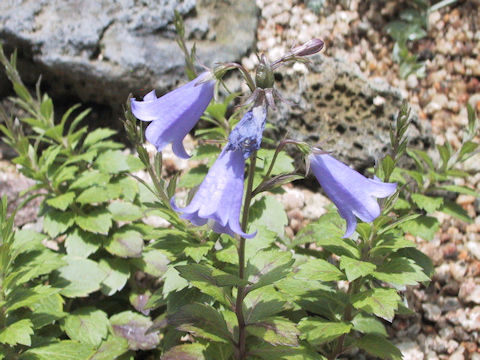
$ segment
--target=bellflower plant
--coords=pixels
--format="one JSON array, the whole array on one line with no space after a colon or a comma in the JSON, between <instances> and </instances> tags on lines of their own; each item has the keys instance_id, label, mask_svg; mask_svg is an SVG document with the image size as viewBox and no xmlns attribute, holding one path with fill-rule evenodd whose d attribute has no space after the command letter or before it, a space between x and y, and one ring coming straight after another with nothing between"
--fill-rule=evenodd
<instances>
[{"instance_id":1,"label":"bellflower plant","mask_svg":"<svg viewBox=\"0 0 480 360\"><path fill-rule=\"evenodd\" d=\"M329 198L334 202L338 209L340 216L346 220L347 224L346 231L344 237L350 237L355 230L357 223L356 216L365 222L370 222L376 219L380 214L380 207L376 199L388 197L394 193L397 185L394 183L386 183L381 181L377 178L373 179L369 179L349 167L326 153L314 153L309 156L310 166L316 178Z\"/></svg>"},{"instance_id":2,"label":"bellflower plant","mask_svg":"<svg viewBox=\"0 0 480 360\"><path fill-rule=\"evenodd\" d=\"M256 234L247 234L241 230L239 219L242 203L244 184L244 177L245 163L244 156L241 149L228 150L228 145L222 152L209 171L189 205L184 208L178 208L175 204L173 197L171 203L172 207L178 212L182 213L181 217L189 221L196 226L201 226L206 224L210 220L213 222L212 227L213 231L220 233L225 233L231 235L232 237L236 234L246 238L252 238Z\"/></svg>"},{"instance_id":3,"label":"bellflower plant","mask_svg":"<svg viewBox=\"0 0 480 360\"><path fill-rule=\"evenodd\" d=\"M214 86L215 82L209 78L211 74L204 72L195 79L175 90L170 92L159 98L157 98L154 90L144 96L143 101L131 100L131 109L133 114L139 119L143 121L152 121L145 131L146 139L156 147L160 153L167 144L172 143L172 150L179 158L188 158L190 157L183 147L183 139L192 129L198 121L213 97Z\"/></svg>"}]
</instances>

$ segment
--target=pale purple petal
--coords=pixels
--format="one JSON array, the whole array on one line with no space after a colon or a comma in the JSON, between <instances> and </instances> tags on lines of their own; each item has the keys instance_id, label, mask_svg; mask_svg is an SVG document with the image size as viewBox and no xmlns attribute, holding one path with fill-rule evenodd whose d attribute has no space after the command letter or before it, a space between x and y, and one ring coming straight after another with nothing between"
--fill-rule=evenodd
<instances>
[{"instance_id":1,"label":"pale purple petal","mask_svg":"<svg viewBox=\"0 0 480 360\"><path fill-rule=\"evenodd\" d=\"M232 236L235 234L248 238L255 236L255 234L247 234L242 231L239 220L243 197L245 161L241 150L230 151L224 148L218 158L210 169L194 196L190 204L183 209L175 206L173 198L171 202L173 209L178 212L182 213L181 217L192 222L195 225L204 225L209 219L214 222L212 228L215 232L228 234Z\"/></svg>"},{"instance_id":2,"label":"pale purple petal","mask_svg":"<svg viewBox=\"0 0 480 360\"><path fill-rule=\"evenodd\" d=\"M356 216L365 222L371 222L380 215L381 210L376 198L383 198L392 195L395 191L396 187L396 183L385 183L377 179L369 179L329 155L325 154L311 154L309 158L312 170L317 179L327 195L335 204L339 210L339 214L347 221L347 229L344 237L348 237L352 235L356 227Z\"/></svg>"},{"instance_id":3,"label":"pale purple petal","mask_svg":"<svg viewBox=\"0 0 480 360\"><path fill-rule=\"evenodd\" d=\"M173 143L173 151L178 157L185 158L189 157L183 146L182 142L184 138L196 124L210 102L213 96L214 80L206 80L208 76L207 72L200 75L195 79L157 99L154 91L150 92L144 97L143 101L131 100L132 113L139 119L145 121L152 121L146 131L146 138L151 143L160 151L169 143Z\"/></svg>"}]
</instances>

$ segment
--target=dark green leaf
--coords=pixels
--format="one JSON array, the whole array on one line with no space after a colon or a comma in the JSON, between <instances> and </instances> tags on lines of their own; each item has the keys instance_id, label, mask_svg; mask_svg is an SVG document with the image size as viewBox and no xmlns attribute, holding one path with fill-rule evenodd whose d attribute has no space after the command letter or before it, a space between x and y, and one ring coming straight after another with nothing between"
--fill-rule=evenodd
<instances>
[{"instance_id":1,"label":"dark green leaf","mask_svg":"<svg viewBox=\"0 0 480 360\"><path fill-rule=\"evenodd\" d=\"M246 277L251 285L247 286L247 291L251 291L258 288L275 283L277 281L285 277L289 272L294 261L290 252L274 250L269 251L260 251L255 256L248 260L246 271Z\"/></svg>"},{"instance_id":2,"label":"dark green leaf","mask_svg":"<svg viewBox=\"0 0 480 360\"><path fill-rule=\"evenodd\" d=\"M342 256L340 260L340 268L344 270L346 274L348 281L353 281L358 278L367 276L373 273L376 269L376 265L369 262L361 261L347 257L348 256Z\"/></svg>"},{"instance_id":3,"label":"dark green leaf","mask_svg":"<svg viewBox=\"0 0 480 360\"><path fill-rule=\"evenodd\" d=\"M468 215L468 212L455 202L448 200L447 201L445 198L443 206L439 208L439 211L452 216L467 223L473 223L473 219Z\"/></svg>"},{"instance_id":4,"label":"dark green leaf","mask_svg":"<svg viewBox=\"0 0 480 360\"><path fill-rule=\"evenodd\" d=\"M415 264L414 260L403 257L395 257L387 260L385 263L378 267L377 271L374 272L373 276L378 279L385 282L396 285L416 285L420 282L430 281L421 267Z\"/></svg>"},{"instance_id":5,"label":"dark green leaf","mask_svg":"<svg viewBox=\"0 0 480 360\"><path fill-rule=\"evenodd\" d=\"M398 348L397 348L389 341L384 337L372 334L368 334L356 341L355 345L364 350L368 353L374 356L378 357L382 359L397 360L402 360L403 358L402 354Z\"/></svg>"},{"instance_id":6,"label":"dark green leaf","mask_svg":"<svg viewBox=\"0 0 480 360\"><path fill-rule=\"evenodd\" d=\"M285 318L280 317L272 317L248 326L247 329L247 333L255 336L273 345L298 346L298 337L300 333L296 326L296 324Z\"/></svg>"},{"instance_id":7,"label":"dark green leaf","mask_svg":"<svg viewBox=\"0 0 480 360\"><path fill-rule=\"evenodd\" d=\"M386 320L391 322L398 307L398 302L401 300L395 289L384 289L376 288L361 292L352 296L351 299L352 304L355 308L360 309L368 313L376 315Z\"/></svg>"},{"instance_id":8,"label":"dark green leaf","mask_svg":"<svg viewBox=\"0 0 480 360\"><path fill-rule=\"evenodd\" d=\"M303 318L299 324L299 328L302 333L301 338L306 339L311 345L318 346L324 343L329 342L339 337L344 334L348 334L353 326L343 322L334 322L326 321L322 319L318 318Z\"/></svg>"}]
</instances>

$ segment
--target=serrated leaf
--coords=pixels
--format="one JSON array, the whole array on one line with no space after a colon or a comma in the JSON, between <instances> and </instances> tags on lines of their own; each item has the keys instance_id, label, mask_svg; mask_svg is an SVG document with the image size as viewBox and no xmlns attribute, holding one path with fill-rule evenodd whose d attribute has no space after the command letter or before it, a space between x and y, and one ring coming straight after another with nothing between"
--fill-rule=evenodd
<instances>
[{"instance_id":1,"label":"serrated leaf","mask_svg":"<svg viewBox=\"0 0 480 360\"><path fill-rule=\"evenodd\" d=\"M66 316L67 314L63 312L63 306L64 302L62 296L57 293L38 299L34 304L30 305L30 309L32 310L31 319L35 329L39 329L47 325L53 324L53 322Z\"/></svg>"},{"instance_id":2,"label":"serrated leaf","mask_svg":"<svg viewBox=\"0 0 480 360\"><path fill-rule=\"evenodd\" d=\"M205 243L197 244L191 244L190 246L186 247L184 251L186 256L190 257L192 259L196 262L199 263L208 252L213 248L214 244L214 243L210 241Z\"/></svg>"},{"instance_id":3,"label":"serrated leaf","mask_svg":"<svg viewBox=\"0 0 480 360\"><path fill-rule=\"evenodd\" d=\"M75 217L74 213L68 212L62 212L54 209L50 209L45 215L43 223L43 228L47 233L50 237L55 237L64 232L71 226L74 224Z\"/></svg>"},{"instance_id":4,"label":"serrated leaf","mask_svg":"<svg viewBox=\"0 0 480 360\"><path fill-rule=\"evenodd\" d=\"M78 343L78 342L67 340L33 348L28 350L20 356L19 360L88 360L94 352L94 350L90 345Z\"/></svg>"},{"instance_id":5,"label":"serrated leaf","mask_svg":"<svg viewBox=\"0 0 480 360\"><path fill-rule=\"evenodd\" d=\"M374 247L370 251L370 255L373 257L378 256L382 256L386 254L395 252L403 248L416 247L415 243L409 240L405 239L403 232L395 231L390 231L380 235Z\"/></svg>"},{"instance_id":6,"label":"serrated leaf","mask_svg":"<svg viewBox=\"0 0 480 360\"><path fill-rule=\"evenodd\" d=\"M285 318L279 317L273 317L256 323L252 324L247 327L247 333L255 336L273 345L298 346L298 337L301 332L297 329L296 324Z\"/></svg>"},{"instance_id":7,"label":"serrated leaf","mask_svg":"<svg viewBox=\"0 0 480 360\"><path fill-rule=\"evenodd\" d=\"M102 293L108 296L111 296L117 292L122 290L130 276L130 267L127 261L121 259L111 258L102 258L99 262L99 266L106 274L106 278L102 281L101 285L101 289Z\"/></svg>"},{"instance_id":8,"label":"serrated leaf","mask_svg":"<svg viewBox=\"0 0 480 360\"><path fill-rule=\"evenodd\" d=\"M116 173L127 171L130 169L127 159L128 159L128 155L124 154L121 150L109 150L99 155L95 161L96 167L102 172L115 174Z\"/></svg>"},{"instance_id":9,"label":"serrated leaf","mask_svg":"<svg viewBox=\"0 0 480 360\"><path fill-rule=\"evenodd\" d=\"M355 308L360 309L368 313L377 315L379 317L391 322L398 307L398 302L401 300L395 289L384 289L376 288L361 292L352 296L351 299L352 304Z\"/></svg>"},{"instance_id":10,"label":"serrated leaf","mask_svg":"<svg viewBox=\"0 0 480 360\"><path fill-rule=\"evenodd\" d=\"M101 345L92 356L89 360L105 360L120 359L121 355L128 351L128 342L126 339L116 336L111 335L104 341L103 341Z\"/></svg>"},{"instance_id":11,"label":"serrated leaf","mask_svg":"<svg viewBox=\"0 0 480 360\"><path fill-rule=\"evenodd\" d=\"M429 257L419 250L413 247L409 248L405 248L398 251L397 254L399 255L413 260L415 264L419 265L423 270L423 271L428 277L432 277L434 272L434 268L432 260Z\"/></svg>"},{"instance_id":12,"label":"serrated leaf","mask_svg":"<svg viewBox=\"0 0 480 360\"><path fill-rule=\"evenodd\" d=\"M59 290L55 288L49 286L41 285L37 285L36 287L30 288L19 287L14 290L7 295L5 304L4 306L7 313L23 307L29 307L31 306L41 299L50 296L59 292Z\"/></svg>"},{"instance_id":13,"label":"serrated leaf","mask_svg":"<svg viewBox=\"0 0 480 360\"><path fill-rule=\"evenodd\" d=\"M379 280L392 284L399 285L416 285L420 282L428 281L430 280L423 271L421 267L415 264L413 260L402 257L396 257L389 259L376 270L372 275Z\"/></svg>"},{"instance_id":14,"label":"serrated leaf","mask_svg":"<svg viewBox=\"0 0 480 360\"><path fill-rule=\"evenodd\" d=\"M389 341L384 337L376 335L369 334L364 336L355 342L355 345L364 350L368 353L374 356L378 357L382 359L397 360L402 360L403 358L401 351L397 348Z\"/></svg>"},{"instance_id":15,"label":"serrated leaf","mask_svg":"<svg viewBox=\"0 0 480 360\"><path fill-rule=\"evenodd\" d=\"M111 175L97 171L98 170L93 170L82 173L77 180L76 180L70 185L69 189L82 189L89 188L96 185L99 186L103 186L109 183L110 179L111 179Z\"/></svg>"},{"instance_id":16,"label":"serrated leaf","mask_svg":"<svg viewBox=\"0 0 480 360\"><path fill-rule=\"evenodd\" d=\"M247 266L245 271L246 277L251 284L247 288L247 292L265 286L272 284L286 276L289 272L294 261L290 252L273 250L269 251L260 251L255 256L248 260Z\"/></svg>"},{"instance_id":17,"label":"serrated leaf","mask_svg":"<svg viewBox=\"0 0 480 360\"><path fill-rule=\"evenodd\" d=\"M438 210L444 213L452 216L467 223L473 223L473 219L468 215L468 212L455 202L448 200L444 200L444 203Z\"/></svg>"},{"instance_id":18,"label":"serrated leaf","mask_svg":"<svg viewBox=\"0 0 480 360\"><path fill-rule=\"evenodd\" d=\"M428 216L422 216L406 222L400 225L403 230L410 233L415 236L418 236L426 240L431 241L436 233L440 226L439 222L436 218Z\"/></svg>"},{"instance_id":19,"label":"serrated leaf","mask_svg":"<svg viewBox=\"0 0 480 360\"><path fill-rule=\"evenodd\" d=\"M353 281L358 278L367 276L373 273L376 269L376 265L369 262L361 261L347 257L348 256L342 256L340 260L340 268L344 270L346 274L348 281Z\"/></svg>"},{"instance_id":20,"label":"serrated leaf","mask_svg":"<svg viewBox=\"0 0 480 360\"><path fill-rule=\"evenodd\" d=\"M108 327L109 323L107 314L100 310L90 307L78 308L65 318L63 327L70 339L78 341L81 343L88 344L97 347L101 344L102 340L106 338L108 333Z\"/></svg>"},{"instance_id":21,"label":"serrated leaf","mask_svg":"<svg viewBox=\"0 0 480 360\"><path fill-rule=\"evenodd\" d=\"M68 192L52 198L51 198L46 201L48 205L55 208L63 211L67 209L73 202L75 198L75 193L73 192Z\"/></svg>"},{"instance_id":22,"label":"serrated leaf","mask_svg":"<svg viewBox=\"0 0 480 360\"><path fill-rule=\"evenodd\" d=\"M273 168L271 175L277 175L283 173L289 173L294 171L295 169L293 164L293 160L286 152L282 151L278 155ZM260 149L257 153L257 166L261 168L263 164L263 174L265 174L274 156L276 151L271 149Z\"/></svg>"},{"instance_id":23,"label":"serrated leaf","mask_svg":"<svg viewBox=\"0 0 480 360\"><path fill-rule=\"evenodd\" d=\"M116 132L116 131L106 128L99 128L88 134L85 139L83 143L83 147L86 148L94 144L112 136L117 133Z\"/></svg>"},{"instance_id":24,"label":"serrated leaf","mask_svg":"<svg viewBox=\"0 0 480 360\"><path fill-rule=\"evenodd\" d=\"M245 297L244 302L246 308L244 311L244 320L247 325L252 324L258 321L264 320L281 312L286 307L286 302L281 294L275 290L273 286L269 286L251 292Z\"/></svg>"},{"instance_id":25,"label":"serrated leaf","mask_svg":"<svg viewBox=\"0 0 480 360\"><path fill-rule=\"evenodd\" d=\"M249 229L253 230L260 226L263 226L279 235L282 239L284 232L285 226L288 225L288 220L282 204L275 198L271 196L266 196L258 200L251 206L249 218L250 222Z\"/></svg>"},{"instance_id":26,"label":"serrated leaf","mask_svg":"<svg viewBox=\"0 0 480 360\"><path fill-rule=\"evenodd\" d=\"M291 346L275 346L265 342L263 342L252 347L249 351L250 354L258 357L264 360L328 360L324 356L320 355L317 351L307 344L303 344L303 343L298 346L293 347Z\"/></svg>"},{"instance_id":27,"label":"serrated leaf","mask_svg":"<svg viewBox=\"0 0 480 360\"><path fill-rule=\"evenodd\" d=\"M353 329L362 333L367 334L374 334L386 337L388 336L385 327L382 322L375 318L376 317L366 315L360 312L354 318L351 323L353 324Z\"/></svg>"},{"instance_id":28,"label":"serrated leaf","mask_svg":"<svg viewBox=\"0 0 480 360\"><path fill-rule=\"evenodd\" d=\"M476 191L466 186L456 185L443 185L441 186L437 186L436 189L444 190L461 194L469 195L473 196L477 198L480 197L480 194Z\"/></svg>"},{"instance_id":29,"label":"serrated leaf","mask_svg":"<svg viewBox=\"0 0 480 360\"><path fill-rule=\"evenodd\" d=\"M149 249L142 253L140 258L133 259L132 262L142 271L154 277L161 277L167 271L168 265L170 262L164 251L156 249Z\"/></svg>"},{"instance_id":30,"label":"serrated leaf","mask_svg":"<svg viewBox=\"0 0 480 360\"><path fill-rule=\"evenodd\" d=\"M205 360L204 354L205 346L201 344L197 343L187 344L174 346L161 356L160 360Z\"/></svg>"},{"instance_id":31,"label":"serrated leaf","mask_svg":"<svg viewBox=\"0 0 480 360\"><path fill-rule=\"evenodd\" d=\"M109 204L108 209L112 215L113 219L117 221L134 221L140 219L143 215L142 210L137 206L129 202L116 201Z\"/></svg>"},{"instance_id":32,"label":"serrated leaf","mask_svg":"<svg viewBox=\"0 0 480 360\"><path fill-rule=\"evenodd\" d=\"M84 297L100 289L100 285L107 275L105 271L99 267L97 263L88 259L67 255L63 258L67 263L67 265L55 271L52 277L52 284L60 289L61 294L67 297Z\"/></svg>"},{"instance_id":33,"label":"serrated leaf","mask_svg":"<svg viewBox=\"0 0 480 360\"><path fill-rule=\"evenodd\" d=\"M344 274L337 267L330 263L324 260L320 259L308 259L305 263L299 266L298 271L294 276L297 279L313 280L326 281L324 282L333 281L344 280L345 278Z\"/></svg>"},{"instance_id":34,"label":"serrated leaf","mask_svg":"<svg viewBox=\"0 0 480 360\"><path fill-rule=\"evenodd\" d=\"M31 346L31 337L34 333L33 328L32 330L33 325L30 319L22 319L1 329L0 330L0 343L10 345L23 344L21 345Z\"/></svg>"},{"instance_id":35,"label":"serrated leaf","mask_svg":"<svg viewBox=\"0 0 480 360\"><path fill-rule=\"evenodd\" d=\"M91 211L86 214L80 214L75 217L75 223L82 229L86 231L94 233L107 235L109 230L112 225L112 216L107 210L103 209L96 209Z\"/></svg>"},{"instance_id":36,"label":"serrated leaf","mask_svg":"<svg viewBox=\"0 0 480 360\"><path fill-rule=\"evenodd\" d=\"M140 257L144 246L144 241L141 233L137 231L125 229L120 229L113 234L105 243L104 245L107 251L112 254L125 258L128 257Z\"/></svg>"},{"instance_id":37,"label":"serrated leaf","mask_svg":"<svg viewBox=\"0 0 480 360\"><path fill-rule=\"evenodd\" d=\"M130 311L125 311L111 317L110 322L114 332L117 336L125 338L128 341L129 349L134 350L150 350L155 348L159 342L159 337L158 332L148 332L149 329L153 324L150 318L141 315Z\"/></svg>"},{"instance_id":38,"label":"serrated leaf","mask_svg":"<svg viewBox=\"0 0 480 360\"><path fill-rule=\"evenodd\" d=\"M65 166L67 167L63 167L52 176L53 179L52 184L54 188L58 188L64 181L68 181L72 180L76 178L76 172L78 171L78 167L76 166Z\"/></svg>"},{"instance_id":39,"label":"serrated leaf","mask_svg":"<svg viewBox=\"0 0 480 360\"><path fill-rule=\"evenodd\" d=\"M301 338L306 339L311 345L318 346L324 343L329 342L339 337L344 334L348 334L353 326L343 322L336 322L326 321L322 319L318 318L305 318L300 321L299 326L301 333Z\"/></svg>"},{"instance_id":40,"label":"serrated leaf","mask_svg":"<svg viewBox=\"0 0 480 360\"><path fill-rule=\"evenodd\" d=\"M107 186L94 186L86 189L77 197L76 201L81 204L93 204L105 202L116 199L120 198L122 194L121 189L117 186L110 184L105 185Z\"/></svg>"},{"instance_id":41,"label":"serrated leaf","mask_svg":"<svg viewBox=\"0 0 480 360\"><path fill-rule=\"evenodd\" d=\"M65 244L67 254L86 258L90 255L96 252L100 247L103 241L103 237L89 232L84 231L78 228L76 228L73 232L68 235L66 239Z\"/></svg>"},{"instance_id":42,"label":"serrated leaf","mask_svg":"<svg viewBox=\"0 0 480 360\"><path fill-rule=\"evenodd\" d=\"M428 213L432 213L441 207L443 203L443 198L437 197L432 197L421 194L415 193L411 195L412 199L419 208L424 210Z\"/></svg>"}]
</instances>

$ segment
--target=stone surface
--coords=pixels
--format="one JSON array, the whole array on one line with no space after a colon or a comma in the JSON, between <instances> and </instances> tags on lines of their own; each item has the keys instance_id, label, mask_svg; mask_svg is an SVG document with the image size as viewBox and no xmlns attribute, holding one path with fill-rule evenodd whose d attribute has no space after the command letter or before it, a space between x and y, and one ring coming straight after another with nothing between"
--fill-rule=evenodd
<instances>
[{"instance_id":1,"label":"stone surface","mask_svg":"<svg viewBox=\"0 0 480 360\"><path fill-rule=\"evenodd\" d=\"M26 80L32 82L41 74L50 96L74 96L84 102L106 104L118 108L122 106L131 91L136 95L143 95L152 87L162 92L178 84L183 78L184 62L182 54L175 41L173 18L175 9L184 16L190 46L196 41L198 59L207 66L213 66L214 62L239 60L254 45L258 19L256 4L249 0L239 0L232 2L216 0L147 0L143 1L127 0L111 1L99 0L2 0L0 4L0 39L8 49L19 48L20 69Z\"/></svg>"},{"instance_id":2,"label":"stone surface","mask_svg":"<svg viewBox=\"0 0 480 360\"><path fill-rule=\"evenodd\" d=\"M360 169L370 166L386 151L389 140L389 129L395 120L402 103L402 94L380 79L368 80L354 64L349 64L339 59L319 55L312 58L309 72L305 74L294 72L283 72L281 80L275 85L285 97L295 102L298 106L292 106L282 103L278 103L278 111L272 111L269 118L278 126L277 138L281 138L286 134L291 138L306 141L311 144L320 144L323 149L336 152L339 158ZM431 142L429 125L412 115L413 124L410 129L410 141L422 148L428 147Z\"/></svg>"}]
</instances>

